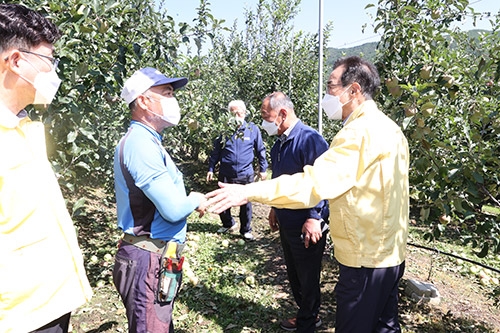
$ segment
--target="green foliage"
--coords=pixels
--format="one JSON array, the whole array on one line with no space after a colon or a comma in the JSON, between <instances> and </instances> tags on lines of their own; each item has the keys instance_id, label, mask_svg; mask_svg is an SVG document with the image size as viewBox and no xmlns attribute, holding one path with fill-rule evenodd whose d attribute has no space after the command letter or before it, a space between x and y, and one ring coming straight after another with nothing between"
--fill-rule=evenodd
<instances>
[{"instance_id":1,"label":"green foliage","mask_svg":"<svg viewBox=\"0 0 500 333\"><path fill-rule=\"evenodd\" d=\"M63 35L56 45L56 55L62 58L57 71L63 82L54 102L45 113L39 113L40 117L49 128L51 144L49 152L61 184L72 190L83 184L109 187L112 183L112 163L114 147L126 128L127 108L118 97L124 80L131 72L140 67L154 64L168 72L176 74L175 60L176 56L175 51L179 44L172 19L162 19L149 3L140 1L129 1L125 3L116 1L105 2L81 0L68 1L28 1L24 4L46 13L61 30ZM152 33L154 31L164 31L160 34Z\"/></svg>"},{"instance_id":2,"label":"green foliage","mask_svg":"<svg viewBox=\"0 0 500 333\"><path fill-rule=\"evenodd\" d=\"M464 241L480 249L478 256L485 256L488 250L500 251L500 238L499 217L482 213L483 204L499 205L500 183L497 170L500 166L498 147L500 143L499 117L500 103L500 93L499 21L492 21L492 32L479 33L479 38L471 38L453 25L471 13L467 9L468 1L449 1L444 2L435 0L402 2L389 0L381 0L378 5L377 28L383 30L384 34L378 48L377 65L385 84L378 98L384 109L405 128L405 132L409 140L412 160L410 178L412 201L415 207L421 207L421 221L430 225L432 232L428 234L429 238L442 236L447 224L464 232Z\"/></svg>"},{"instance_id":3,"label":"green foliage","mask_svg":"<svg viewBox=\"0 0 500 333\"><path fill-rule=\"evenodd\" d=\"M247 10L243 29L222 27L224 21L213 17L208 0L201 0L193 26L183 22L176 24L164 6L165 2L72 0L68 1L27 0L24 4L48 15L62 30L64 36L56 45L56 53L61 59L58 72L63 82L55 101L47 110L29 108L31 116L44 121L49 132L48 144L51 160L60 182L66 189L75 190L83 185L106 188L111 193L113 178L112 164L114 148L128 126L129 116L127 107L119 97L123 82L133 71L146 66L157 67L169 76L188 76L190 83L177 94L183 113L181 124L165 131L165 147L186 173L188 189L198 187L214 139L220 134L233 132L226 106L231 99L243 99L250 110L247 120L260 123L259 110L262 98L275 90L282 90L292 98L298 115L306 124L317 127L318 44L316 35L293 31L293 20L298 11L300 0L261 0L255 10ZM409 140L412 158L410 175L412 207L420 211L421 221L429 226L429 239L446 235L447 230L461 230L464 240L477 250L479 256L500 251L500 218L481 209L485 205L500 207L499 196L500 93L499 16L491 17L491 30L471 37L455 26L466 17L481 19L481 14L470 11L467 0L434 0L416 1L380 0L377 5L376 30L385 32L377 48L376 62L385 83L377 101L404 129ZM329 142L338 129L338 123L327 121L322 130ZM84 200L79 200L72 210L75 215L83 214ZM325 77L329 76L330 64L326 62ZM325 28L325 44L330 28L328 24ZM269 145L274 141L264 134Z\"/></svg>"},{"instance_id":4,"label":"green foliage","mask_svg":"<svg viewBox=\"0 0 500 333\"><path fill-rule=\"evenodd\" d=\"M283 91L291 97L300 118L313 127L317 127L317 86L318 76L317 71L318 63L317 36L293 31L293 19L298 11L299 1L273 0L275 1L261 1L255 11L249 10L245 13L245 28L241 30L234 26L228 35L216 34L209 54L196 56L185 60L185 66L191 68L190 72L195 73L189 86L189 99L184 101L183 107L188 110L186 118L174 131L182 130L185 146L189 153L182 155L204 161L212 148L211 141L221 134L231 134L234 128L230 124L227 104L234 99L241 99L246 103L248 110L247 120L260 124L260 107L262 99L268 94L277 90ZM264 140L269 139L269 146L274 140L263 134Z\"/></svg>"}]
</instances>

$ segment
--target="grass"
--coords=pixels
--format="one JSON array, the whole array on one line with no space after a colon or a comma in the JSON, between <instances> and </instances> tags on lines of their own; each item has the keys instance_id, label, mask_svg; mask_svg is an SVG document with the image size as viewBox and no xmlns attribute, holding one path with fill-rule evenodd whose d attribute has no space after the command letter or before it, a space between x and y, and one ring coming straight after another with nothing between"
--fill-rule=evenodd
<instances>
[{"instance_id":1,"label":"grass","mask_svg":"<svg viewBox=\"0 0 500 333\"><path fill-rule=\"evenodd\" d=\"M293 315L296 310L289 288L278 234L270 232L266 221L268 206L254 205L253 229L258 241L241 244L239 234L220 234L216 232L220 225L219 217L208 215L200 219L195 213L188 219L188 238L185 252L184 281L174 309L174 320L177 333L220 332L284 332L279 329L279 320ZM500 332L500 310L494 307L489 295L493 295L494 284L482 285L478 272L471 272L471 264L431 251L427 251L409 246L406 272L401 284L400 318L405 332ZM88 215L77 217L80 243L85 256L87 272L96 294L91 301L74 312L72 318L72 333L127 332L125 310L110 280L116 246L120 235L115 226L113 204L105 207L98 193L88 201ZM321 317L324 323L319 332L334 332L335 316L335 306L334 289L338 274L338 266L333 257L333 247L329 241L323 260ZM434 283L442 294L442 304L437 307L415 302L404 295L405 282L408 277ZM461 245L435 241L431 244L423 239L424 229L412 225L409 241L473 259L478 259L472 250ZM494 267L500 267L500 257L490 255L480 261ZM498 274L488 273L493 277L499 278Z\"/></svg>"}]
</instances>

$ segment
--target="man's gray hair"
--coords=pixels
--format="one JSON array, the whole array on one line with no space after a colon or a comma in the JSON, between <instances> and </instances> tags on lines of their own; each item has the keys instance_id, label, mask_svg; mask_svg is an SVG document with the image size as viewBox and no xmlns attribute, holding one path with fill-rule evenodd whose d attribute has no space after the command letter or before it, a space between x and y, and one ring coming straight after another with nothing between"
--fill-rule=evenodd
<instances>
[{"instance_id":1,"label":"man's gray hair","mask_svg":"<svg viewBox=\"0 0 500 333\"><path fill-rule=\"evenodd\" d=\"M237 108L242 111L246 113L247 110L246 107L245 103L241 100L232 100L228 105L228 111L231 111L232 108Z\"/></svg>"},{"instance_id":2,"label":"man's gray hair","mask_svg":"<svg viewBox=\"0 0 500 333\"><path fill-rule=\"evenodd\" d=\"M272 94L268 95L269 99L269 105L271 109L284 108L290 110L294 110L294 105L290 98L285 94L282 92L277 91L279 92L273 92Z\"/></svg>"}]
</instances>

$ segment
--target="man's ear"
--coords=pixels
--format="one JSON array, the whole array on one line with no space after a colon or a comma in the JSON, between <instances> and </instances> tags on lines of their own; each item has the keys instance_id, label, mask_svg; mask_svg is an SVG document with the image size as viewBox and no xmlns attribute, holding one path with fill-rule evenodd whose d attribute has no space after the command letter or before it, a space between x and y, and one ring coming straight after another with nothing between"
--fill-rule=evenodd
<instances>
[{"instance_id":1,"label":"man's ear","mask_svg":"<svg viewBox=\"0 0 500 333\"><path fill-rule=\"evenodd\" d=\"M5 53L8 54L1 60L5 61L5 66L15 73L18 74L20 73L19 62L22 58L21 53L19 50L15 49Z\"/></svg>"},{"instance_id":2,"label":"man's ear","mask_svg":"<svg viewBox=\"0 0 500 333\"><path fill-rule=\"evenodd\" d=\"M281 113L283 121L284 120L285 120L287 116L287 110L283 108L281 109L280 109L279 113Z\"/></svg>"},{"instance_id":3,"label":"man's ear","mask_svg":"<svg viewBox=\"0 0 500 333\"><path fill-rule=\"evenodd\" d=\"M358 94L356 93L361 93L361 87L358 82L353 82L350 89L350 93L353 95Z\"/></svg>"},{"instance_id":4,"label":"man's ear","mask_svg":"<svg viewBox=\"0 0 500 333\"><path fill-rule=\"evenodd\" d=\"M141 108L142 109L147 109L147 107L146 103L147 97L143 95L139 95L136 99L136 106Z\"/></svg>"}]
</instances>

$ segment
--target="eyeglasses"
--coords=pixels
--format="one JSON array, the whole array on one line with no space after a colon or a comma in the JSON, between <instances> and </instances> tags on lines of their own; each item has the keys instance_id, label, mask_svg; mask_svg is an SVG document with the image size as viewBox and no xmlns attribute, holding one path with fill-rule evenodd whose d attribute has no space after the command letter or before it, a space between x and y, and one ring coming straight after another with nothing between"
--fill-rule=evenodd
<instances>
[{"instance_id":1,"label":"eyeglasses","mask_svg":"<svg viewBox=\"0 0 500 333\"><path fill-rule=\"evenodd\" d=\"M49 60L52 65L54 69L57 68L60 59L53 57L52 57L38 53L33 52L26 50L20 49L19 51L21 52L35 55Z\"/></svg>"}]
</instances>

